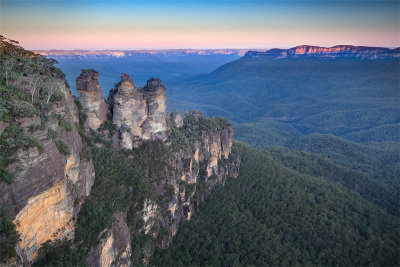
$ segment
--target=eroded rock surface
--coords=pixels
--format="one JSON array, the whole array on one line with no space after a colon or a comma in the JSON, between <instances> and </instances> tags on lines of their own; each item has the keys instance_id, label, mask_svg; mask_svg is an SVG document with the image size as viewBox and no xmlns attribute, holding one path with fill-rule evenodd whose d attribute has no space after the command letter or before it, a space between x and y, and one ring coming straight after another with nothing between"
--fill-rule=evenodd
<instances>
[{"instance_id":1,"label":"eroded rock surface","mask_svg":"<svg viewBox=\"0 0 400 267\"><path fill-rule=\"evenodd\" d=\"M83 69L80 75L76 80L76 86L77 90L80 95L79 100L82 106L88 117L88 123L90 128L97 130L101 124L107 120L108 107L104 99L98 79L100 74L95 70Z\"/></svg>"},{"instance_id":2,"label":"eroded rock surface","mask_svg":"<svg viewBox=\"0 0 400 267\"><path fill-rule=\"evenodd\" d=\"M175 110L171 113L170 117L171 119L175 124L175 125L179 128L183 126L183 117L181 113L177 110Z\"/></svg>"},{"instance_id":3,"label":"eroded rock surface","mask_svg":"<svg viewBox=\"0 0 400 267\"><path fill-rule=\"evenodd\" d=\"M99 245L90 252L87 260L87 264L94 267L101 266L103 267L116 266L126 267L131 266L131 238L129 229L125 221L125 217L123 213L119 212L115 215L115 220L110 229L106 230L102 234L103 238L101 240Z\"/></svg>"},{"instance_id":4,"label":"eroded rock surface","mask_svg":"<svg viewBox=\"0 0 400 267\"><path fill-rule=\"evenodd\" d=\"M109 98L109 102L112 108L113 118L113 122L118 128L121 147L124 149L131 149L135 146L142 140L166 139L166 132L168 128L166 120L167 119L166 104L166 91L160 80L153 78L148 80L146 85L143 89L136 88L131 78L125 73L123 73L120 81L113 90L110 91Z\"/></svg>"},{"instance_id":5,"label":"eroded rock surface","mask_svg":"<svg viewBox=\"0 0 400 267\"><path fill-rule=\"evenodd\" d=\"M83 145L75 125L79 121L78 111L74 103L72 94L64 81L60 80L56 84L65 97L57 102L51 112L60 116L72 127L68 130L58 124L54 116L49 115L50 120L48 125L56 134L58 139L66 143L70 151L69 155L64 155L60 153L54 142L47 134L47 129L34 131L33 135L39 142L42 148L40 152L36 146L27 150L19 149L12 157L16 160L6 168L13 174L13 182L9 184L0 181L0 205L14 208L11 215L15 218L14 222L21 238L17 250L25 260L26 265L34 260L42 243L59 238L74 238L74 219L81 208L81 203L89 194L94 181L94 168L92 162L81 161L81 156ZM22 127L27 128L30 124L35 123L33 118L21 118L18 123Z\"/></svg>"}]
</instances>

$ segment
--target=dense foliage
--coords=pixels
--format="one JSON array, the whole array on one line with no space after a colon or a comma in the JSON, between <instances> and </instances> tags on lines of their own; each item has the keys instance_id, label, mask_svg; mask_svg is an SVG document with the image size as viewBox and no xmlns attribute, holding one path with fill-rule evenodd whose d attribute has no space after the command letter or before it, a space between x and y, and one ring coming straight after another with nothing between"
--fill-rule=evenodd
<instances>
[{"instance_id":1,"label":"dense foliage","mask_svg":"<svg viewBox=\"0 0 400 267\"><path fill-rule=\"evenodd\" d=\"M15 225L13 223L11 218L5 208L6 207L0 207L0 264L6 261L10 258L16 256L15 245L19 241L19 237L18 233L15 229Z\"/></svg>"},{"instance_id":2,"label":"dense foliage","mask_svg":"<svg viewBox=\"0 0 400 267\"><path fill-rule=\"evenodd\" d=\"M275 147L275 148L270 147L264 150L267 155L285 166L294 170L300 173L306 174L330 181L339 183L348 189L358 193L367 200L377 205L382 207L392 214L398 216L400 215L400 186L399 182L390 184L386 183L381 180L374 179L364 173L345 167L334 164L332 161L322 156L302 151L302 152Z\"/></svg>"},{"instance_id":3,"label":"dense foliage","mask_svg":"<svg viewBox=\"0 0 400 267\"><path fill-rule=\"evenodd\" d=\"M68 240L58 240L54 242L47 241L42 245L38 256L38 260L31 265L37 267L50 267L54 266L63 267L75 266L76 267L87 266L85 259L85 253L81 248L73 249L73 242Z\"/></svg>"},{"instance_id":4,"label":"dense foliage","mask_svg":"<svg viewBox=\"0 0 400 267\"><path fill-rule=\"evenodd\" d=\"M340 165L366 173L372 177L384 180L395 180L400 181L400 142L388 142L361 144L352 142L332 135L314 134L302 136L292 139L285 144L286 147L297 150L306 151L324 156L330 159Z\"/></svg>"},{"instance_id":5,"label":"dense foliage","mask_svg":"<svg viewBox=\"0 0 400 267\"><path fill-rule=\"evenodd\" d=\"M384 210L374 205L335 182L292 171L277 163L248 146L235 144L241 151L242 162L239 178L228 180L225 186L215 191L201 208L200 213L189 222L181 226L172 246L164 251L156 251L150 264L158 266L194 266L217 265L231 266L256 265L260 266L273 265L356 265L360 266L371 265L399 265L399 232L398 218L390 215Z\"/></svg>"},{"instance_id":6,"label":"dense foliage","mask_svg":"<svg viewBox=\"0 0 400 267\"><path fill-rule=\"evenodd\" d=\"M259 59L246 57L224 65L209 74L187 77L166 81L169 97L174 108L185 110L195 107L209 116L223 116L235 123L254 123L258 125L244 125L244 127L255 126L264 128L268 131L282 132L281 126L270 124L266 127L263 122L267 118L294 127L303 134L317 132L334 134L356 141L400 141L398 131L399 115L400 109L398 104L400 100L399 89L399 58L369 60L350 58L327 59L299 57L300 58L273 59L265 58Z\"/></svg>"}]
</instances>

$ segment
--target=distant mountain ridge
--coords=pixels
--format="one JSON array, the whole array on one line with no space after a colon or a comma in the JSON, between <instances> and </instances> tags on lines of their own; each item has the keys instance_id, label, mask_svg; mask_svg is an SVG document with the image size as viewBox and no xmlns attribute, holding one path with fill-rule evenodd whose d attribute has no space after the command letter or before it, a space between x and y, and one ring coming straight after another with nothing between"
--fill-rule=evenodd
<instances>
[{"instance_id":1,"label":"distant mountain ridge","mask_svg":"<svg viewBox=\"0 0 400 267\"><path fill-rule=\"evenodd\" d=\"M34 52L44 56L71 57L105 57L115 57L119 58L123 57L140 56L146 56L157 55L164 56L205 55L236 55L241 56L245 55L248 49L168 49L156 50L158 49L149 50L145 49L141 50L86 50L76 49L74 50L35 50Z\"/></svg>"},{"instance_id":2,"label":"distant mountain ridge","mask_svg":"<svg viewBox=\"0 0 400 267\"><path fill-rule=\"evenodd\" d=\"M302 56L321 57L333 58L346 56L347 57L373 58L394 57L400 57L400 48L391 49L382 47L352 46L354 45L339 45L331 47L323 47L307 45L302 45L287 49L278 49L276 48L264 51L248 51L245 56L254 58L261 57L284 58L298 57Z\"/></svg>"},{"instance_id":3,"label":"distant mountain ridge","mask_svg":"<svg viewBox=\"0 0 400 267\"><path fill-rule=\"evenodd\" d=\"M156 50L158 49L124 50L84 50L80 49L68 50L34 50L34 52L44 56L67 57L82 57L84 58L89 57L93 58L102 57L111 57L118 58L138 56L142 57L158 55L161 56L174 56L197 55L232 55L252 57L275 57L279 58L304 56L332 57L345 56L374 58L375 57L396 57L400 56L400 47L393 49L382 47L354 46L352 45L338 45L331 47L323 47L308 45L302 45L287 49L274 48L270 49L164 49Z\"/></svg>"}]
</instances>

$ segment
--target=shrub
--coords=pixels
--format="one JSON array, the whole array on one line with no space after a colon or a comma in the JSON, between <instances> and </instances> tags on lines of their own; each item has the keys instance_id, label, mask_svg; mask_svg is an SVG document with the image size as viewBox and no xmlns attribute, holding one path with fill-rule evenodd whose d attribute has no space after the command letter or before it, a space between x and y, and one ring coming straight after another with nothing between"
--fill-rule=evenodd
<instances>
[{"instance_id":1,"label":"shrub","mask_svg":"<svg viewBox=\"0 0 400 267\"><path fill-rule=\"evenodd\" d=\"M50 101L59 101L63 100L65 96L64 93L59 90L56 90L51 97Z\"/></svg>"},{"instance_id":2,"label":"shrub","mask_svg":"<svg viewBox=\"0 0 400 267\"><path fill-rule=\"evenodd\" d=\"M11 118L11 114L10 110L4 107L0 107L0 121L6 122L10 122Z\"/></svg>"},{"instance_id":3,"label":"shrub","mask_svg":"<svg viewBox=\"0 0 400 267\"><path fill-rule=\"evenodd\" d=\"M57 140L53 140L58 150L61 154L65 156L70 154L70 150L68 146L65 142L66 141L64 141L60 139L55 139Z\"/></svg>"},{"instance_id":4,"label":"shrub","mask_svg":"<svg viewBox=\"0 0 400 267\"><path fill-rule=\"evenodd\" d=\"M49 139L53 139L57 137L57 132L51 128L48 128L47 136Z\"/></svg>"},{"instance_id":5,"label":"shrub","mask_svg":"<svg viewBox=\"0 0 400 267\"><path fill-rule=\"evenodd\" d=\"M62 118L62 116L58 116L58 125L64 128L68 131L71 131L72 129L72 125L70 124L71 123ZM59 115L58 113L57 115Z\"/></svg>"},{"instance_id":6,"label":"shrub","mask_svg":"<svg viewBox=\"0 0 400 267\"><path fill-rule=\"evenodd\" d=\"M5 167L0 166L0 181L2 181L6 182L10 184L13 182L13 176L9 171L4 168Z\"/></svg>"},{"instance_id":7,"label":"shrub","mask_svg":"<svg viewBox=\"0 0 400 267\"><path fill-rule=\"evenodd\" d=\"M26 101L18 101L14 104L13 109L13 115L17 117L31 117L38 114L38 113L35 107L30 103Z\"/></svg>"}]
</instances>

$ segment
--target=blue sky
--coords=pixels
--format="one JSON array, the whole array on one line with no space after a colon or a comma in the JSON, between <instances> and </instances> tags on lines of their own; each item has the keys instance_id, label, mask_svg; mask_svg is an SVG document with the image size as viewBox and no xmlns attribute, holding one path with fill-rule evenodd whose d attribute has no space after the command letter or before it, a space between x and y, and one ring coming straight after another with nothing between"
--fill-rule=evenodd
<instances>
[{"instance_id":1,"label":"blue sky","mask_svg":"<svg viewBox=\"0 0 400 267\"><path fill-rule=\"evenodd\" d=\"M399 1L301 1L221 0L208 1L188 0L130 0L109 1L99 0L50 0L44 1L0 0L0 30L3 35L20 41L23 46L30 49L69 49L73 48L96 49L210 48L256 48L289 47L304 44L331 46L338 44L348 44L395 47L399 46L400 12Z\"/></svg>"}]
</instances>

